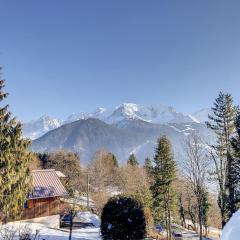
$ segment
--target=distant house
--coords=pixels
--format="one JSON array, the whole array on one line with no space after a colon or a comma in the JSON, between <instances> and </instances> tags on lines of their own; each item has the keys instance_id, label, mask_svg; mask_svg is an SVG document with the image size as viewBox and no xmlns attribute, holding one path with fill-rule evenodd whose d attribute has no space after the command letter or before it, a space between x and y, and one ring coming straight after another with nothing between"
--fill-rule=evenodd
<instances>
[{"instance_id":1,"label":"distant house","mask_svg":"<svg viewBox=\"0 0 240 240\"><path fill-rule=\"evenodd\" d=\"M59 176L61 176L61 174L53 169L44 169L42 170L35 170L31 171L33 186L32 192L29 195L28 199L25 204L22 216L22 219L29 219L50 216L60 214L61 204L60 198L66 196L67 192L60 180Z\"/></svg>"}]
</instances>

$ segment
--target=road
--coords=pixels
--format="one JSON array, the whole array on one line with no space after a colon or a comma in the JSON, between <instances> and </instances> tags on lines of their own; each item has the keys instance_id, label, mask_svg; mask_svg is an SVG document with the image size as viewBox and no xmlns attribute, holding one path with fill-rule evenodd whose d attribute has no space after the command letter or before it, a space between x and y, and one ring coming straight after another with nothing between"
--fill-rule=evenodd
<instances>
[{"instance_id":1,"label":"road","mask_svg":"<svg viewBox=\"0 0 240 240\"><path fill-rule=\"evenodd\" d=\"M182 231L183 239L194 240L199 240L199 235L195 233L186 231ZM208 238L204 238L204 240L211 240Z\"/></svg>"},{"instance_id":2,"label":"road","mask_svg":"<svg viewBox=\"0 0 240 240\"><path fill-rule=\"evenodd\" d=\"M196 233L191 231L183 230L185 229L175 227L178 233L182 233L183 237L183 240L199 240L199 234ZM206 238L205 237L202 239L207 240L218 240L220 239Z\"/></svg>"}]
</instances>

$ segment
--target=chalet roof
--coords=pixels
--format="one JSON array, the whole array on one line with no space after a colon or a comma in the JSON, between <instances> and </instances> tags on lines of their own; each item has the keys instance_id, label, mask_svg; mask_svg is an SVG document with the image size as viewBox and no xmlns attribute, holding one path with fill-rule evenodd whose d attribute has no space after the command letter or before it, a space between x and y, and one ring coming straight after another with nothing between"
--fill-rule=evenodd
<instances>
[{"instance_id":1,"label":"chalet roof","mask_svg":"<svg viewBox=\"0 0 240 240\"><path fill-rule=\"evenodd\" d=\"M67 192L65 188L61 182L55 170L53 169L42 169L40 170L35 170L31 171L32 178L33 182L33 189L30 195L29 194L29 199L43 198L50 197L58 197L62 196L67 195Z\"/></svg>"}]
</instances>

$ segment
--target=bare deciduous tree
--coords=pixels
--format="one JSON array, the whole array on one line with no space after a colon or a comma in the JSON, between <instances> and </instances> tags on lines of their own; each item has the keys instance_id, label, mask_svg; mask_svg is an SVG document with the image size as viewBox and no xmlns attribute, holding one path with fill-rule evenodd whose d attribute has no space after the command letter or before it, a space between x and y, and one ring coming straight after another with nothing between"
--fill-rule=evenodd
<instances>
[{"instance_id":1,"label":"bare deciduous tree","mask_svg":"<svg viewBox=\"0 0 240 240\"><path fill-rule=\"evenodd\" d=\"M197 202L198 214L198 218L200 237L199 239L202 240L203 238L203 227L202 229L203 221L203 207L204 195L206 191L206 183L209 165L209 160L205 146L205 145L201 138L197 134L193 134L188 136L187 140L185 142L185 159L183 164L184 174L196 198Z\"/></svg>"},{"instance_id":2,"label":"bare deciduous tree","mask_svg":"<svg viewBox=\"0 0 240 240\"><path fill-rule=\"evenodd\" d=\"M101 210L108 199L114 192L118 191L120 185L122 185L122 180L120 170L117 161L115 157L112 153L102 150L98 150L95 154L93 159L89 167L90 189L91 194L95 202L98 211L102 211Z\"/></svg>"}]
</instances>

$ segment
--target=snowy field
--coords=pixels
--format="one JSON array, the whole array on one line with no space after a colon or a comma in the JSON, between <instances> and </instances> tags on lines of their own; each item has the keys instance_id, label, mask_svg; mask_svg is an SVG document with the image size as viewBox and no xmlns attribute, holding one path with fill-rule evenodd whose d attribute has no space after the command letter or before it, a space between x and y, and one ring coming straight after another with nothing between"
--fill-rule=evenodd
<instances>
[{"instance_id":1,"label":"snowy field","mask_svg":"<svg viewBox=\"0 0 240 240\"><path fill-rule=\"evenodd\" d=\"M16 230L16 240L20 228L21 229L30 229L32 234L32 236L33 240L36 233L37 231L39 236L35 239L41 240L45 239L46 240L68 240L69 234L67 231L54 229L47 228L47 227L41 224L34 223L28 224L30 223L18 223L16 224L8 224L5 229L12 230ZM85 228L87 229L83 229L73 230L72 237L73 240L77 239L80 240L99 240L101 239L100 235L99 228ZM1 240L3 238L1 237L0 237ZM3 228L2 231L4 231Z\"/></svg>"},{"instance_id":2,"label":"snowy field","mask_svg":"<svg viewBox=\"0 0 240 240\"><path fill-rule=\"evenodd\" d=\"M13 239L18 239L19 232L26 232L31 233L32 238L33 240L37 232L37 235L36 240L68 240L69 236L69 234L68 230L64 229L56 229L50 228L45 225L37 223L35 223L13 222L6 225L3 225L0 229L0 239L4 239L4 234L6 234L6 232L11 233L9 232L14 233L15 238ZM101 239L100 234L100 220L98 216L89 212L79 212L78 215L82 220L84 222L91 222L95 227L86 228L78 229L74 229L72 235L72 239L75 240L99 240Z\"/></svg>"}]
</instances>

